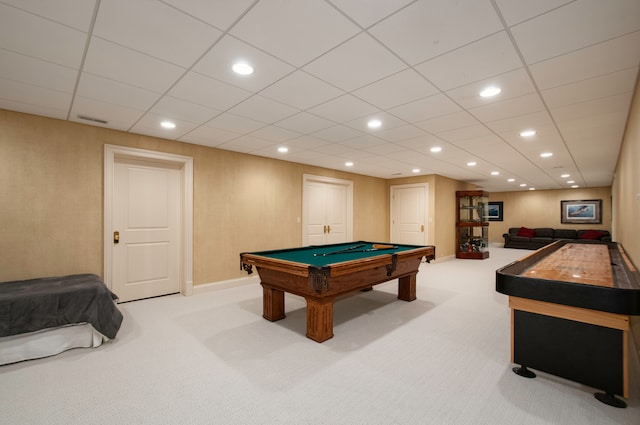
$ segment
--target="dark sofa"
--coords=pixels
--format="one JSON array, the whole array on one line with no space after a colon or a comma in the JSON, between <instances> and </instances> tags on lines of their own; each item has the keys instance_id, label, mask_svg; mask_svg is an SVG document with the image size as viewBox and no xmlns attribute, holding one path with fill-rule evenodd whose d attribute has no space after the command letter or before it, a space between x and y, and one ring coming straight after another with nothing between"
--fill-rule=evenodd
<instances>
[{"instance_id":1,"label":"dark sofa","mask_svg":"<svg viewBox=\"0 0 640 425\"><path fill-rule=\"evenodd\" d=\"M505 248L531 249L533 250L538 249L557 240L564 239L589 240L611 241L611 236L609 231L603 230L584 230L564 229L542 228L529 228L521 227L519 228L510 228L508 233L503 234Z\"/></svg>"}]
</instances>

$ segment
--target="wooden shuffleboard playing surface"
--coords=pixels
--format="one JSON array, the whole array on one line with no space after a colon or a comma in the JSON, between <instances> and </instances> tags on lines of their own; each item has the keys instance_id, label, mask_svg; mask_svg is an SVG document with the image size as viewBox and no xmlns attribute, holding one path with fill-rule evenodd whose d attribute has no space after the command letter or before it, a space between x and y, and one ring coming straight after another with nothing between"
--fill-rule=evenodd
<instances>
[{"instance_id":1,"label":"wooden shuffleboard playing surface","mask_svg":"<svg viewBox=\"0 0 640 425\"><path fill-rule=\"evenodd\" d=\"M613 281L611 263L609 255L609 249L607 245L587 244L570 243L563 246L553 253L527 269L523 274L528 277L586 284L613 287Z\"/></svg>"},{"instance_id":2,"label":"wooden shuffleboard playing surface","mask_svg":"<svg viewBox=\"0 0 640 425\"><path fill-rule=\"evenodd\" d=\"M640 275L620 244L614 243L563 240L553 243L496 271L496 291L508 295L511 312L511 361L522 366L513 369L516 374L527 377L535 377L529 367L581 383L603 391L595 395L597 399L620 408L626 404L615 396L629 397L630 316L640 316Z\"/></svg>"}]
</instances>

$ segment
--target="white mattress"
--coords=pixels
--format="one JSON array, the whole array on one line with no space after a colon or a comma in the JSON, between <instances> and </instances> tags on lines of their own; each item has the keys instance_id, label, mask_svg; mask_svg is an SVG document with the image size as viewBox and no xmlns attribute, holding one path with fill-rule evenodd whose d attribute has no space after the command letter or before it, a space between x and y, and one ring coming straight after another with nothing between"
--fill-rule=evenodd
<instances>
[{"instance_id":1,"label":"white mattress","mask_svg":"<svg viewBox=\"0 0 640 425\"><path fill-rule=\"evenodd\" d=\"M29 333L4 337L0 338L0 365L18 362L20 361L52 356L73 348L86 348L97 347L109 339L98 332L89 323L80 323L82 324L69 325L57 328L47 329Z\"/></svg>"}]
</instances>

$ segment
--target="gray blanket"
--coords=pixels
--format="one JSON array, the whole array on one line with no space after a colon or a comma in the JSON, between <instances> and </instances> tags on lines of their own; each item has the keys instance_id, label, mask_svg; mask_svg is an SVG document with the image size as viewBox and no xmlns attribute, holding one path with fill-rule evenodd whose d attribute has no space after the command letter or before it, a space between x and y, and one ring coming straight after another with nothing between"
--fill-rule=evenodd
<instances>
[{"instance_id":1,"label":"gray blanket","mask_svg":"<svg viewBox=\"0 0 640 425\"><path fill-rule=\"evenodd\" d=\"M89 323L99 332L110 339L114 339L124 318L113 301L118 298L106 286L99 276L91 274L80 274L61 277L53 277L0 283L0 337L21 334L70 324Z\"/></svg>"}]
</instances>

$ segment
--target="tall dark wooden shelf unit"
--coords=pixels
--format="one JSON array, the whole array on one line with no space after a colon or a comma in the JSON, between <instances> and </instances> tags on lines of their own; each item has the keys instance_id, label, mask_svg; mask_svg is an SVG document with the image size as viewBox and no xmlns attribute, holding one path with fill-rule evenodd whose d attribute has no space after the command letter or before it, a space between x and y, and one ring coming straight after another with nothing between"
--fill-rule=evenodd
<instances>
[{"instance_id":1,"label":"tall dark wooden shelf unit","mask_svg":"<svg viewBox=\"0 0 640 425\"><path fill-rule=\"evenodd\" d=\"M488 244L488 192L477 190L472 191L456 191L457 206L456 243L456 258L467 259L484 259L489 257Z\"/></svg>"}]
</instances>

